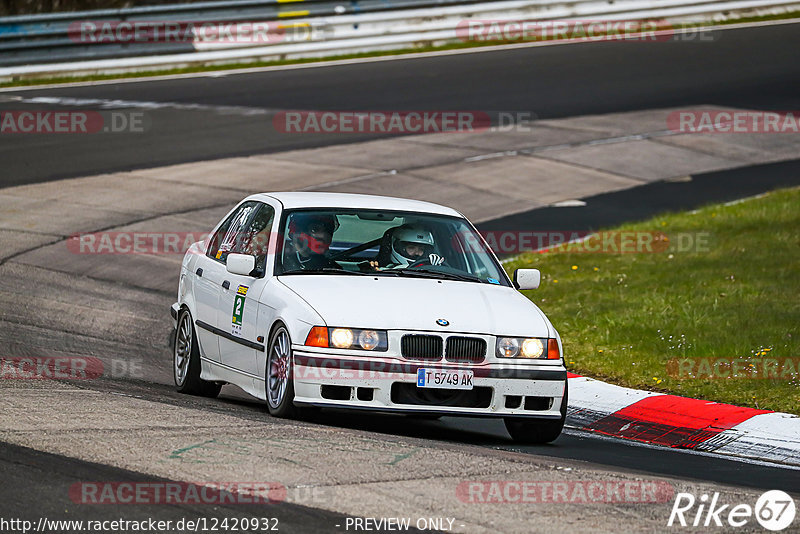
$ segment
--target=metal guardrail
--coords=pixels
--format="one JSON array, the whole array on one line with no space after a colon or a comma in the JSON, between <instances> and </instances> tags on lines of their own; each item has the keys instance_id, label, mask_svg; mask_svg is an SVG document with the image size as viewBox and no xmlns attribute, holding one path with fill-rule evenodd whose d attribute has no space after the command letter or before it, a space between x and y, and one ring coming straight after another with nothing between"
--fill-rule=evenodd
<instances>
[{"instance_id":1,"label":"metal guardrail","mask_svg":"<svg viewBox=\"0 0 800 534\"><path fill-rule=\"evenodd\" d=\"M307 17L330 17L416 8L434 8L443 6L471 4L486 0L254 0L240 0L233 2L216 2L138 7L134 8L6 17L0 17L0 66L20 65L45 62L71 61L188 52L195 51L191 42L167 43L129 43L85 42L74 38L70 31L75 29L74 25L84 21L101 22L131 22L188 21L196 23L209 22L231 23L249 21L285 21Z\"/></svg>"},{"instance_id":2,"label":"metal guardrail","mask_svg":"<svg viewBox=\"0 0 800 534\"><path fill-rule=\"evenodd\" d=\"M477 2L473 0L241 0L234 2L214 2L0 18L0 81L28 78L144 71L226 63L324 56L441 44L459 40L457 25L468 19L543 20L561 19L630 20L659 19L700 22L737 14L769 14L800 9L800 0L501 0ZM80 21L123 21L127 21L268 22L275 27L294 29L273 42L205 42L199 39L176 43L85 43L69 38L70 25Z\"/></svg>"}]
</instances>

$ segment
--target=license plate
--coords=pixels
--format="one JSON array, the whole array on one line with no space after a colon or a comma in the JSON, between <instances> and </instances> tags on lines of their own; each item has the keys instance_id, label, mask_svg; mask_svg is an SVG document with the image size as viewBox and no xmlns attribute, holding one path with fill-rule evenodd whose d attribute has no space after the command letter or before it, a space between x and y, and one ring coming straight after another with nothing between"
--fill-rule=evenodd
<instances>
[{"instance_id":1,"label":"license plate","mask_svg":"<svg viewBox=\"0 0 800 534\"><path fill-rule=\"evenodd\" d=\"M417 387L424 388L456 389L469 390L473 390L473 384L474 372L471 370L456 370L419 368L417 372Z\"/></svg>"}]
</instances>

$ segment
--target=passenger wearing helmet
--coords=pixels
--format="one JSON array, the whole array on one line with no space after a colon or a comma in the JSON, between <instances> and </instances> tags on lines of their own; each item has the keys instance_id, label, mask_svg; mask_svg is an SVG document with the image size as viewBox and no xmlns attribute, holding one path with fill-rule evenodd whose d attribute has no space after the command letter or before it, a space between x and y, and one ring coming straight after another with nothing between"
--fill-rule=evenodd
<instances>
[{"instance_id":1,"label":"passenger wearing helmet","mask_svg":"<svg viewBox=\"0 0 800 534\"><path fill-rule=\"evenodd\" d=\"M338 222L333 215L300 212L291 215L288 224L287 245L284 253L283 264L284 272L296 270L315 270L327 268L341 269L341 266L327 256L333 234L338 227Z\"/></svg>"}]
</instances>

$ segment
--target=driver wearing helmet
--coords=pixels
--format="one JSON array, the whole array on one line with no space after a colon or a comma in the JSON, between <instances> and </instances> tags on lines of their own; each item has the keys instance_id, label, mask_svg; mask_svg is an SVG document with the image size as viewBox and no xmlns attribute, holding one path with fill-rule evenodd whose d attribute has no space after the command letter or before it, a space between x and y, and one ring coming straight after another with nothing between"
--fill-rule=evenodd
<instances>
[{"instance_id":1,"label":"driver wearing helmet","mask_svg":"<svg viewBox=\"0 0 800 534\"><path fill-rule=\"evenodd\" d=\"M288 225L287 246L284 253L283 264L284 272L296 270L315 270L327 268L341 269L341 266L327 256L333 234L338 227L338 222L335 216L326 214L300 212L291 215Z\"/></svg>"},{"instance_id":2,"label":"driver wearing helmet","mask_svg":"<svg viewBox=\"0 0 800 534\"><path fill-rule=\"evenodd\" d=\"M440 265L446 260L433 252L435 244L432 233L424 227L416 224L407 224L388 230L384 236L385 244L375 261L370 261L363 266L361 270L400 269L407 268L416 264L429 263L433 265Z\"/></svg>"},{"instance_id":3,"label":"driver wearing helmet","mask_svg":"<svg viewBox=\"0 0 800 534\"><path fill-rule=\"evenodd\" d=\"M404 268L424 260L428 260L433 251L434 244L434 240L431 232L419 225L405 225L399 227L392 233L390 257L390 264L386 267Z\"/></svg>"}]
</instances>

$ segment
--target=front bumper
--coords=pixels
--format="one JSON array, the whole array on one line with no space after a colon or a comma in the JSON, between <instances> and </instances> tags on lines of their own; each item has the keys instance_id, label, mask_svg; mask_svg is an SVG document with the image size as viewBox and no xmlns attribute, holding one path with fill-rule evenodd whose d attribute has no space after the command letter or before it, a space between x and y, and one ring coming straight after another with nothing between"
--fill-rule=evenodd
<instances>
[{"instance_id":1,"label":"front bumper","mask_svg":"<svg viewBox=\"0 0 800 534\"><path fill-rule=\"evenodd\" d=\"M562 417L562 406L567 380L566 369L561 365L510 365L486 364L473 366L441 362L432 363L369 357L358 358L304 351L302 346L294 346L294 373L295 405L346 408L386 412L501 417L522 417L544 419L557 419ZM473 369L473 390L425 389L416 387L418 368Z\"/></svg>"}]
</instances>

